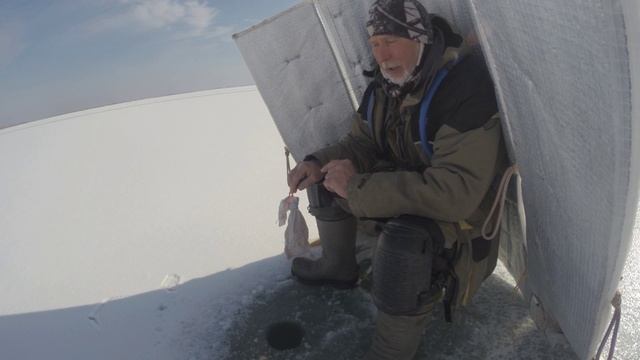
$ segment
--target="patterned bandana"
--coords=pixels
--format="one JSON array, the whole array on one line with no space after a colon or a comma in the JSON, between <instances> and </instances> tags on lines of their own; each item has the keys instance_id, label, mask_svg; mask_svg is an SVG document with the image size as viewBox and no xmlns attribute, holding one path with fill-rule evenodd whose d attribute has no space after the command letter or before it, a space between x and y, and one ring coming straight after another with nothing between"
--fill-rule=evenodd
<instances>
[{"instance_id":1,"label":"patterned bandana","mask_svg":"<svg viewBox=\"0 0 640 360\"><path fill-rule=\"evenodd\" d=\"M380 35L392 35L406 38L420 42L427 45L433 43L434 31L430 19L430 15L423 6L416 0L376 0L372 5L369 12L369 20L366 25L369 36Z\"/></svg>"}]
</instances>

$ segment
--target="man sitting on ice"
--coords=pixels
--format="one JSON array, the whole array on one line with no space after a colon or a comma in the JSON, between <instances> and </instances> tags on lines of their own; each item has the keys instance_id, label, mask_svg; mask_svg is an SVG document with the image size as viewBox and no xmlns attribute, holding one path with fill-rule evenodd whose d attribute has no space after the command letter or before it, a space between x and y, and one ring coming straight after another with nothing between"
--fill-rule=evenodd
<instances>
[{"instance_id":1,"label":"man sitting on ice","mask_svg":"<svg viewBox=\"0 0 640 360\"><path fill-rule=\"evenodd\" d=\"M323 253L320 259L295 258L292 264L292 274L303 283L328 284L341 288L354 287L359 276L355 255L356 218L376 220L381 229L373 259L371 293L378 312L374 337L367 359L410 359L414 356L434 304L443 301L449 310L467 302L496 265L498 240L483 240L480 229L496 194L491 185L505 167L506 159L493 84L480 51L469 48L443 18L431 14L416 0L376 0L371 7L367 24L369 43L378 66L373 73L373 80L365 93L351 130L340 142L309 155L290 172L288 180L291 192L307 188L311 214L316 217Z\"/></svg>"}]
</instances>

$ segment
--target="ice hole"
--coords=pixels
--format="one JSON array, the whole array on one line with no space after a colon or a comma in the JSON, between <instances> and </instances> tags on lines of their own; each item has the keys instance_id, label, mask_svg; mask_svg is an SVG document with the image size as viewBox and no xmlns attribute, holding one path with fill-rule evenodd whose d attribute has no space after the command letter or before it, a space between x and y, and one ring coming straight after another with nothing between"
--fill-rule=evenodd
<instances>
[{"instance_id":1,"label":"ice hole","mask_svg":"<svg viewBox=\"0 0 640 360\"><path fill-rule=\"evenodd\" d=\"M273 348L279 351L297 348L301 343L304 336L305 332L301 325L296 322L290 321L284 321L271 324L268 328L266 334L266 338L269 345Z\"/></svg>"}]
</instances>

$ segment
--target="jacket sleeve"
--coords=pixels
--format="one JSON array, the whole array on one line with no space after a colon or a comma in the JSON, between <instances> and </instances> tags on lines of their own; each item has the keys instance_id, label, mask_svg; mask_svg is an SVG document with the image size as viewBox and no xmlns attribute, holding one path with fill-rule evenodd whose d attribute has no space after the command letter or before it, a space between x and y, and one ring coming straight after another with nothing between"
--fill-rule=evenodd
<instances>
[{"instance_id":1,"label":"jacket sleeve","mask_svg":"<svg viewBox=\"0 0 640 360\"><path fill-rule=\"evenodd\" d=\"M376 162L377 147L371 137L367 122L362 119L358 113L354 113L351 130L348 134L337 143L322 149L311 154L312 157L318 159L323 166L331 160L346 159L351 160L357 171L361 173L369 171Z\"/></svg>"},{"instance_id":2,"label":"jacket sleeve","mask_svg":"<svg viewBox=\"0 0 640 360\"><path fill-rule=\"evenodd\" d=\"M468 131L460 132L444 124L437 133L434 142L434 152L431 165L423 173L404 171L356 174L348 184L348 203L354 215L361 217L390 217L402 214L412 214L450 222L466 219L477 209L488 190L494 178L501 137L501 129L499 119L496 115L483 126Z\"/></svg>"}]
</instances>

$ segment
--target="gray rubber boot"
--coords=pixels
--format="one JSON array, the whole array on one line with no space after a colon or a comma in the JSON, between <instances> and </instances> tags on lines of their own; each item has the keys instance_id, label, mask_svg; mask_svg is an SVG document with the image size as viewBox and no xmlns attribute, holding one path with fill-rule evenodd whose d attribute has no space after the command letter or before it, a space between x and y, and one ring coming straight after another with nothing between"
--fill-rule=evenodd
<instances>
[{"instance_id":1,"label":"gray rubber boot","mask_svg":"<svg viewBox=\"0 0 640 360\"><path fill-rule=\"evenodd\" d=\"M355 246L357 221L355 217L349 216L340 220L334 221L324 221L316 218L320 239L323 251L321 258L316 260L304 258L294 258L291 269L292 274L302 283L310 285L329 285L341 289L353 288L358 280L358 267L355 255Z\"/></svg>"},{"instance_id":2,"label":"gray rubber boot","mask_svg":"<svg viewBox=\"0 0 640 360\"><path fill-rule=\"evenodd\" d=\"M423 337L423 331L426 325L431 318L431 312L414 316L390 315L378 310L378 315L376 321L376 328L371 347L368 353L365 355L364 360L409 360L413 359Z\"/></svg>"}]
</instances>

